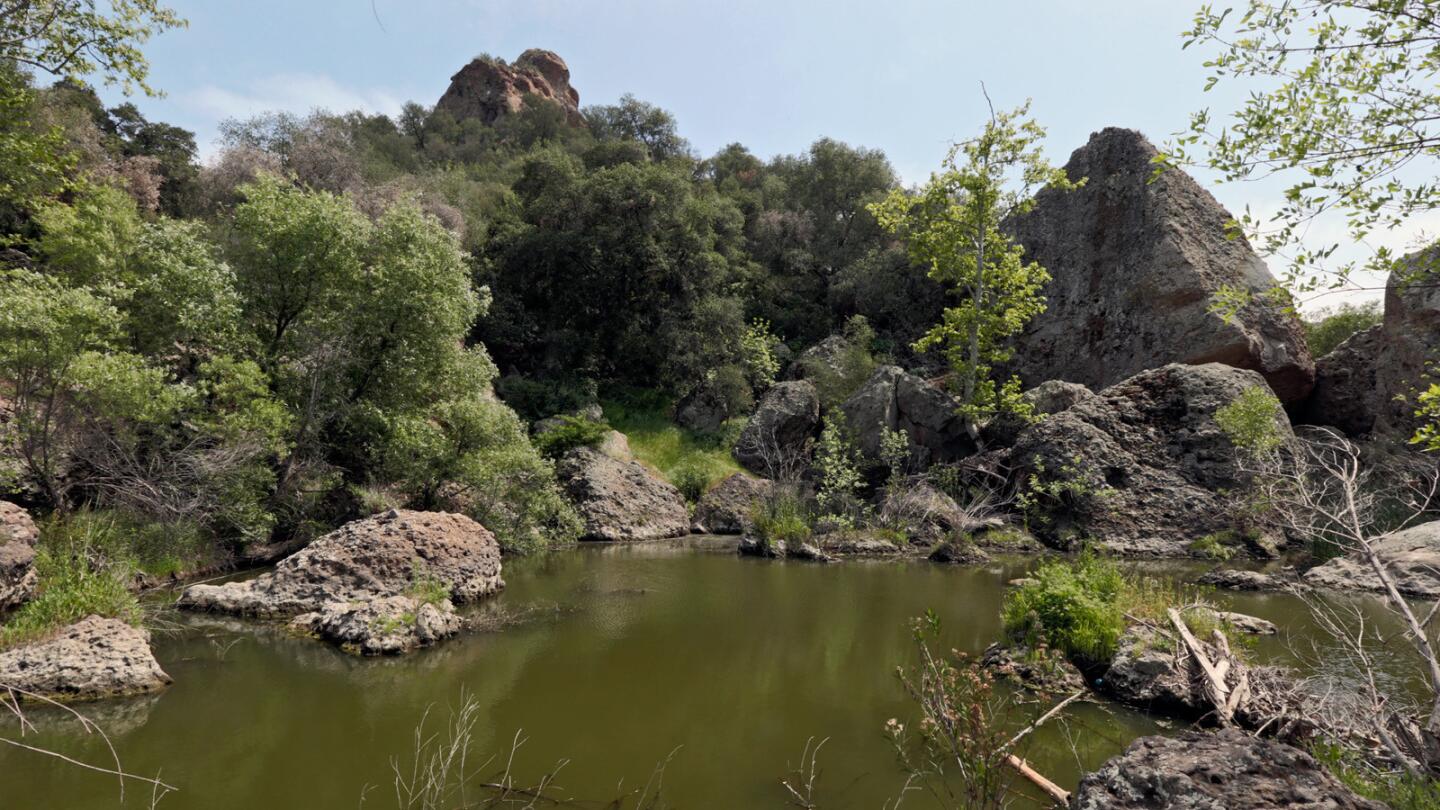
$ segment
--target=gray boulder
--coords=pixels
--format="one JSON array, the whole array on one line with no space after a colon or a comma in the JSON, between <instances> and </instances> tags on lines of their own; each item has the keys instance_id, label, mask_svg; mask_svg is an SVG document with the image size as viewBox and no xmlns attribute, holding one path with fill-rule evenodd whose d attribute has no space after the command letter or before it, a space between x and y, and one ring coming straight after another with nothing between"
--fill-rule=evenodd
<instances>
[{"instance_id":1,"label":"gray boulder","mask_svg":"<svg viewBox=\"0 0 1440 810\"><path fill-rule=\"evenodd\" d=\"M1083 778L1070 800L1072 810L1266 810L1273 808L1305 808L1309 810L1383 810L1383 804L1356 795L1304 750L1287 744L1230 729L1216 732L1185 731L1174 737L1150 736L1136 739L1126 750Z\"/></svg>"},{"instance_id":2,"label":"gray boulder","mask_svg":"<svg viewBox=\"0 0 1440 810\"><path fill-rule=\"evenodd\" d=\"M16 607L33 597L38 583L38 575L34 569L35 545L38 539L38 530L26 509L12 503L0 501L0 612Z\"/></svg>"},{"instance_id":3,"label":"gray boulder","mask_svg":"<svg viewBox=\"0 0 1440 810\"><path fill-rule=\"evenodd\" d=\"M1023 392L1021 397L1031 406L1034 417L1043 417L1066 410L1079 402L1093 398L1095 394L1085 385L1059 380L1049 380ZM1007 413L990 420L981 430L982 443L987 447L1009 447L1030 422L1020 417Z\"/></svg>"},{"instance_id":4,"label":"gray boulder","mask_svg":"<svg viewBox=\"0 0 1440 810\"><path fill-rule=\"evenodd\" d=\"M725 403L709 386L701 386L680 399L676 404L674 419L678 425L697 433L713 433L719 431L730 415Z\"/></svg>"},{"instance_id":5,"label":"gray boulder","mask_svg":"<svg viewBox=\"0 0 1440 810\"><path fill-rule=\"evenodd\" d=\"M882 366L848 399L840 406L849 429L854 433L859 451L868 459L879 460L883 431L905 431L908 437L911 463L917 469L923 470L934 464L955 461L973 454L976 446L967 429L966 421L958 414L959 401L942 389L896 366Z\"/></svg>"},{"instance_id":6,"label":"gray boulder","mask_svg":"<svg viewBox=\"0 0 1440 810\"><path fill-rule=\"evenodd\" d=\"M1317 362L1316 386L1303 415L1307 422L1335 427L1352 436L1371 434L1408 438L1419 426L1414 403L1416 390L1426 387L1425 374L1440 357L1440 247L1433 247L1411 254L1387 282L1382 324L1354 335Z\"/></svg>"},{"instance_id":7,"label":"gray boulder","mask_svg":"<svg viewBox=\"0 0 1440 810\"><path fill-rule=\"evenodd\" d=\"M500 550L491 532L462 514L393 510L344 525L279 563L274 571L249 580L215 585L194 585L185 589L176 605L183 609L272 618L290 617L326 609L337 603L344 605L408 594L418 586L439 585L456 602L473 602L502 590Z\"/></svg>"},{"instance_id":8,"label":"gray boulder","mask_svg":"<svg viewBox=\"0 0 1440 810\"><path fill-rule=\"evenodd\" d=\"M1426 599L1440 597L1440 521L1433 521L1394 533L1372 543L1374 548L1402 594ZM1306 572L1303 579L1311 586L1346 590L1377 591L1384 590L1379 577L1369 563L1357 554L1333 559Z\"/></svg>"},{"instance_id":9,"label":"gray boulder","mask_svg":"<svg viewBox=\"0 0 1440 810\"><path fill-rule=\"evenodd\" d=\"M172 682L171 678L162 670L150 649L148 632L119 620L92 615L62 630L54 637L0 653L0 684L55 700L86 700L137 694L159 690Z\"/></svg>"},{"instance_id":10,"label":"gray boulder","mask_svg":"<svg viewBox=\"0 0 1440 810\"><path fill-rule=\"evenodd\" d=\"M733 451L734 458L748 470L767 477L777 478L793 472L797 462L808 454L810 442L817 430L820 419L820 403L815 386L809 381L788 381L775 384L764 395L744 427Z\"/></svg>"},{"instance_id":11,"label":"gray boulder","mask_svg":"<svg viewBox=\"0 0 1440 810\"><path fill-rule=\"evenodd\" d=\"M738 534L743 532L754 504L767 499L773 495L775 488L774 482L753 477L744 473L736 473L726 478L700 498L695 511L692 528L701 533L728 534Z\"/></svg>"},{"instance_id":12,"label":"gray boulder","mask_svg":"<svg viewBox=\"0 0 1440 810\"><path fill-rule=\"evenodd\" d=\"M1238 452L1214 418L1216 411L1234 401L1247 389L1265 384L1257 373L1215 363L1197 366L1174 364L1138 374L1024 430L1010 453L1017 481L1028 487L1032 479L1041 483L1042 492L1032 492L1031 529L1048 544L1063 548L1085 539L1099 540L1115 553L1145 556L1187 556L1190 543L1202 537L1238 529L1231 498L1249 486L1249 478L1237 463ZM1282 436L1293 435L1283 411L1276 409L1275 430ZM1257 522L1243 528L1262 537L1278 532Z\"/></svg>"},{"instance_id":13,"label":"gray boulder","mask_svg":"<svg viewBox=\"0 0 1440 810\"><path fill-rule=\"evenodd\" d=\"M432 645L459 632L465 624L448 599L437 602L422 601L410 595L396 595L355 602L329 604L320 610L298 616L290 623L293 628L338 644L345 650L367 656L403 654L419 648Z\"/></svg>"},{"instance_id":14,"label":"gray boulder","mask_svg":"<svg viewBox=\"0 0 1440 810\"><path fill-rule=\"evenodd\" d=\"M1027 386L1058 378L1100 389L1145 370L1171 363L1201 364L1215 362L1258 371L1284 402L1296 402L1309 395L1315 370L1298 319L1257 297L1229 320L1209 309L1218 290L1232 284L1259 294L1275 285L1274 279L1243 237L1232 237L1226 225L1232 218L1207 191L1182 171L1170 168L1154 178L1156 150L1138 131L1109 127L1092 135L1088 143L1074 152L1065 168L1071 179L1087 178L1085 186L1073 191L1041 190L1033 210L1007 225L1030 258L1045 266L1053 278L1044 288L1047 310L1032 320L1016 342L1016 353L1009 367Z\"/></svg>"},{"instance_id":15,"label":"gray boulder","mask_svg":"<svg viewBox=\"0 0 1440 810\"><path fill-rule=\"evenodd\" d=\"M1223 589L1239 591L1256 591L1283 590L1289 585L1288 581L1275 576L1256 571L1237 569L1218 569L1206 573L1197 579L1197 583Z\"/></svg>"},{"instance_id":16,"label":"gray boulder","mask_svg":"<svg viewBox=\"0 0 1440 810\"><path fill-rule=\"evenodd\" d=\"M638 462L618 459L593 448L581 447L568 451L556 467L561 486L585 522L582 539L605 541L650 540L682 536L689 533L690 525L688 509L680 492Z\"/></svg>"},{"instance_id":17,"label":"gray boulder","mask_svg":"<svg viewBox=\"0 0 1440 810\"><path fill-rule=\"evenodd\" d=\"M828 337L801 352L787 370L787 376L791 379L812 379L822 374L839 375L844 374L844 361L851 348L849 341L842 335L836 334Z\"/></svg>"}]
</instances>

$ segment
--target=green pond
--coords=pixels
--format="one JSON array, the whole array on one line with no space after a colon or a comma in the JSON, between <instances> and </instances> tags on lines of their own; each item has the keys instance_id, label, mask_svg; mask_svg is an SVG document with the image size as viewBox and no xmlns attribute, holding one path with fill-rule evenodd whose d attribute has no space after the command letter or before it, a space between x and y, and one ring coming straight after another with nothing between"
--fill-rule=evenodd
<instances>
[{"instance_id":1,"label":"green pond","mask_svg":"<svg viewBox=\"0 0 1440 810\"><path fill-rule=\"evenodd\" d=\"M158 696L86 707L108 733L129 772L160 776L178 789L158 804L164 809L396 808L392 763L409 767L417 723L429 709L428 732L440 732L453 709L472 697L478 710L470 766L494 778L513 757L516 782L533 784L563 760L553 790L585 807L634 807L642 796L673 808L781 808L789 805L779 781L800 765L808 743L826 741L818 756L817 805L828 808L892 807L905 780L882 729L888 719L915 720L894 671L915 658L909 620L931 609L942 619L943 646L976 654L1001 636L997 613L1005 583L1034 562L1024 558L973 569L916 562L861 562L826 565L737 558L733 538L694 538L676 542L582 547L538 559L506 560L507 590L478 610L529 617L495 632L470 634L402 659L361 659L261 624L157 611L156 655L176 683ZM132 783L122 803L116 781L31 752L0 747L0 809L148 807L150 792ZM1042 727L1025 753L1041 772L1066 787L1138 735L1175 727L1114 706L1078 704L1066 722ZM94 764L106 762L104 743L48 712L38 712L39 730L25 741ZM1287 595L1220 595L1216 598L1303 637L1310 632L1303 605ZM1286 637L1260 641L1259 657L1289 656ZM904 808L935 807L924 793L910 792ZM1013 722L1020 729L1039 709L1016 707Z\"/></svg>"}]
</instances>

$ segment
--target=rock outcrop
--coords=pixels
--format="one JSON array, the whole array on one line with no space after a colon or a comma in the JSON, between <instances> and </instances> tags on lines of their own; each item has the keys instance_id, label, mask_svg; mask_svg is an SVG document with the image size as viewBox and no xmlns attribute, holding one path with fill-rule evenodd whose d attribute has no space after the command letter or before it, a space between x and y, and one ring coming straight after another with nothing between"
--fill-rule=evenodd
<instances>
[{"instance_id":1,"label":"rock outcrop","mask_svg":"<svg viewBox=\"0 0 1440 810\"><path fill-rule=\"evenodd\" d=\"M557 473L564 490L584 521L583 540L624 541L650 540L681 536L690 533L689 511L680 492L638 462L618 459L592 448L580 447L565 453L557 467Z\"/></svg>"},{"instance_id":2,"label":"rock outcrop","mask_svg":"<svg viewBox=\"0 0 1440 810\"><path fill-rule=\"evenodd\" d=\"M895 366L882 366L876 370L866 382L840 406L846 418L846 425L855 435L858 450L868 459L879 460L882 437L885 431L905 431L908 437L911 465L922 471L934 464L958 460L975 453L976 445L968 433L965 420L957 414L958 402L947 391Z\"/></svg>"},{"instance_id":3,"label":"rock outcrop","mask_svg":"<svg viewBox=\"0 0 1440 810\"><path fill-rule=\"evenodd\" d=\"M1373 434L1408 438L1420 425L1414 414L1415 391L1425 388L1425 373L1440 360L1440 247L1432 247L1407 257L1402 268L1392 273L1387 283L1382 324L1355 334L1318 361L1316 385L1303 413L1306 422L1338 428L1351 436Z\"/></svg>"},{"instance_id":4,"label":"rock outcrop","mask_svg":"<svg viewBox=\"0 0 1440 810\"><path fill-rule=\"evenodd\" d=\"M1425 599L1440 597L1440 521L1433 521L1396 532L1373 543L1373 547L1402 594ZM1312 586L1345 590L1379 591L1384 590L1379 577L1368 562L1355 554L1331 560L1306 572L1303 581Z\"/></svg>"},{"instance_id":5,"label":"rock outcrop","mask_svg":"<svg viewBox=\"0 0 1440 810\"><path fill-rule=\"evenodd\" d=\"M119 620L91 615L46 640L0 652L0 684L55 700L86 700L137 694L159 690L172 681L161 668L150 649L147 632Z\"/></svg>"},{"instance_id":6,"label":"rock outcrop","mask_svg":"<svg viewBox=\"0 0 1440 810\"><path fill-rule=\"evenodd\" d=\"M1137 739L1121 754L1084 777L1070 800L1073 810L1255 810L1274 808L1307 808L1311 810L1383 810L1383 804L1357 796L1304 750L1273 740L1256 738L1235 729L1213 732L1186 731L1174 737L1151 736Z\"/></svg>"},{"instance_id":7,"label":"rock outcrop","mask_svg":"<svg viewBox=\"0 0 1440 810\"><path fill-rule=\"evenodd\" d=\"M704 434L718 432L730 416L729 410L721 397L710 386L701 386L680 399L676 404L674 419L677 424L691 431Z\"/></svg>"},{"instance_id":8,"label":"rock outcrop","mask_svg":"<svg viewBox=\"0 0 1440 810\"><path fill-rule=\"evenodd\" d=\"M449 600L425 601L409 595L397 595L357 602L333 602L321 610L300 615L291 623L294 628L340 645L344 649L364 655L395 655L432 645L459 632L464 624Z\"/></svg>"},{"instance_id":9,"label":"rock outcrop","mask_svg":"<svg viewBox=\"0 0 1440 810\"><path fill-rule=\"evenodd\" d=\"M820 403L816 387L809 381L788 381L777 383L767 390L741 432L733 452L735 459L748 470L767 477L779 477L782 473L797 472L808 453L811 441L820 423Z\"/></svg>"},{"instance_id":10,"label":"rock outcrop","mask_svg":"<svg viewBox=\"0 0 1440 810\"><path fill-rule=\"evenodd\" d=\"M579 94L570 84L570 72L564 60L551 51L539 49L526 50L512 65L488 56L477 57L451 77L451 84L436 105L436 111L448 113L458 120L477 119L487 124L492 124L503 117L520 112L533 99L558 105L563 111L569 124L578 127L585 126L585 120L579 109Z\"/></svg>"},{"instance_id":11,"label":"rock outcrop","mask_svg":"<svg viewBox=\"0 0 1440 810\"><path fill-rule=\"evenodd\" d=\"M1171 363L1201 364L1215 362L1259 371L1283 402L1299 402L1311 392L1315 369L1296 318L1256 298L1230 320L1210 310L1216 292L1228 284L1258 293L1274 286L1274 279L1243 237L1231 238L1226 225L1232 218L1207 191L1179 169L1168 169L1152 180L1157 150L1137 131L1107 127L1074 152L1065 168L1071 179L1087 178L1084 186L1074 191L1042 190L1032 211L1007 225L1030 258L1041 263L1053 277L1043 290L1048 309L1033 320L1016 342L1016 355L1009 368L1029 386L1053 379L1072 381L1100 390L1136 373Z\"/></svg>"},{"instance_id":12,"label":"rock outcrop","mask_svg":"<svg viewBox=\"0 0 1440 810\"><path fill-rule=\"evenodd\" d=\"M1033 417L1042 417L1061 412L1080 402L1095 397L1094 393L1085 385L1059 380L1049 380L1023 392L1021 396L1031 407ZM981 441L987 447L1009 447L1030 423L1022 417L1007 412L992 419L981 429Z\"/></svg>"},{"instance_id":13,"label":"rock outcrop","mask_svg":"<svg viewBox=\"0 0 1440 810\"><path fill-rule=\"evenodd\" d=\"M1030 528L1049 545L1063 548L1090 538L1121 554L1149 556L1186 556L1193 540L1238 529L1231 501L1224 493L1238 493L1248 485L1248 477L1238 466L1236 448L1216 422L1214 414L1250 388L1265 385L1258 373L1218 364L1194 365L1173 364L1136 375L1029 427L1019 435L1010 456L1020 483L1040 482L1040 490L1031 490ZM1276 409L1275 430L1284 437L1292 433L1283 411ZM1244 527L1261 539L1269 533L1257 523Z\"/></svg>"},{"instance_id":14,"label":"rock outcrop","mask_svg":"<svg viewBox=\"0 0 1440 810\"><path fill-rule=\"evenodd\" d=\"M280 562L274 571L249 580L215 585L194 585L185 589L177 604L180 608L268 618L284 618L406 594L418 589L441 589L455 602L473 602L502 589L500 549L490 531L462 514L393 510L345 525L313 542L309 546Z\"/></svg>"},{"instance_id":15,"label":"rock outcrop","mask_svg":"<svg viewBox=\"0 0 1440 810\"><path fill-rule=\"evenodd\" d=\"M742 473L736 473L726 478L700 498L695 511L692 529L701 533L726 534L738 534L743 532L753 506L758 502L768 499L774 493L775 485L772 481L761 479Z\"/></svg>"},{"instance_id":16,"label":"rock outcrop","mask_svg":"<svg viewBox=\"0 0 1440 810\"><path fill-rule=\"evenodd\" d=\"M810 379L826 374L838 376L844 373L844 361L851 348L850 342L844 335L834 334L809 347L800 353L787 369L786 376L790 379Z\"/></svg>"},{"instance_id":17,"label":"rock outcrop","mask_svg":"<svg viewBox=\"0 0 1440 810\"><path fill-rule=\"evenodd\" d=\"M35 553L34 548L38 538L37 528L26 510L12 503L0 501L0 612L16 607L33 597L38 583L38 576L34 568Z\"/></svg>"}]
</instances>

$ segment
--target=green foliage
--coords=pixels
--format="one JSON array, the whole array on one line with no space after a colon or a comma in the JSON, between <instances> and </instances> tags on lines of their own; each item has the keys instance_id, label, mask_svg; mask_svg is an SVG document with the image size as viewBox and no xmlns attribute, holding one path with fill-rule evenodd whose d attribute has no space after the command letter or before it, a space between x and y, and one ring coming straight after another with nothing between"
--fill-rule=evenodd
<instances>
[{"instance_id":1,"label":"green foliage","mask_svg":"<svg viewBox=\"0 0 1440 810\"><path fill-rule=\"evenodd\" d=\"M740 347L741 359L747 380L753 390L762 391L773 383L780 370L780 363L775 354L781 341L771 333L769 321L756 318L745 330L741 337Z\"/></svg>"},{"instance_id":2,"label":"green foliage","mask_svg":"<svg viewBox=\"0 0 1440 810\"><path fill-rule=\"evenodd\" d=\"M1119 638L1129 624L1124 614L1133 606L1129 602L1135 590L1114 562L1087 551L1074 560L1042 561L1029 576L1029 581L1007 592L1002 607L1002 622L1008 635L1032 647L1043 641L1074 659L1090 663L1106 663L1113 655Z\"/></svg>"},{"instance_id":3,"label":"green foliage","mask_svg":"<svg viewBox=\"0 0 1440 810\"><path fill-rule=\"evenodd\" d=\"M1045 131L1026 117L1028 104L1013 111L992 116L979 137L953 147L942 169L914 196L897 190L871 209L881 226L905 239L913 262L929 267L930 277L947 286L959 299L915 346L917 352L940 348L955 375L955 386L965 414L975 423L997 414L1024 410L1018 379L992 380L992 368L1010 358L1009 338L1019 333L1032 318L1045 310L1041 290L1051 277L1038 263L1023 261L1024 249L1000 228L1004 220L1033 208L1033 191L1043 187L1069 189L1079 185L1043 159L1039 145Z\"/></svg>"},{"instance_id":4,"label":"green foliage","mask_svg":"<svg viewBox=\"0 0 1440 810\"><path fill-rule=\"evenodd\" d=\"M908 433L904 430L894 431L884 427L880 439L879 454L881 462L885 464L888 471L887 483L891 486L898 485L904 478L911 454L910 450Z\"/></svg>"},{"instance_id":5,"label":"green foliage","mask_svg":"<svg viewBox=\"0 0 1440 810\"><path fill-rule=\"evenodd\" d=\"M123 285L130 281L127 262L141 227L139 214L131 198L123 191L112 186L87 185L71 204L51 203L37 210L35 218L43 234L37 245L51 268L62 273L71 284L77 286Z\"/></svg>"},{"instance_id":6,"label":"green foliage","mask_svg":"<svg viewBox=\"0 0 1440 810\"><path fill-rule=\"evenodd\" d=\"M814 458L814 468L818 481L817 501L822 513L841 528L851 528L862 514L864 505L859 496L864 482L857 466L855 449L838 412L826 416Z\"/></svg>"},{"instance_id":7,"label":"green foliage","mask_svg":"<svg viewBox=\"0 0 1440 810\"><path fill-rule=\"evenodd\" d=\"M1215 420L1236 447L1255 456L1263 455L1279 447L1283 442L1283 436L1278 426L1285 418L1283 408L1277 399L1267 386L1254 386L1247 389L1232 402L1218 409L1215 414Z\"/></svg>"},{"instance_id":8,"label":"green foliage","mask_svg":"<svg viewBox=\"0 0 1440 810\"><path fill-rule=\"evenodd\" d=\"M864 384L877 366L873 350L875 331L864 316L856 315L847 320L842 334L843 344L837 354L830 358L807 358L801 361L805 377L815 385L823 409L830 410L836 408Z\"/></svg>"},{"instance_id":9,"label":"green foliage","mask_svg":"<svg viewBox=\"0 0 1440 810\"><path fill-rule=\"evenodd\" d=\"M1103 507L1105 502L1114 496L1115 490L1106 484L1101 475L1079 455L1063 461L1056 472L1051 472L1043 458L1037 457L1030 461L1030 471L1026 477L1023 490L1016 497L1016 504L1024 516L1028 527L1045 528L1054 524L1056 515L1071 512L1084 512Z\"/></svg>"},{"instance_id":10,"label":"green foliage","mask_svg":"<svg viewBox=\"0 0 1440 810\"><path fill-rule=\"evenodd\" d=\"M1225 532L1206 535L1197 539L1190 544L1189 549L1194 553L1209 560L1225 561L1230 559L1235 553L1234 543L1237 539L1233 532Z\"/></svg>"},{"instance_id":11,"label":"green foliage","mask_svg":"<svg viewBox=\"0 0 1440 810\"><path fill-rule=\"evenodd\" d=\"M1310 353L1317 358L1322 357L1353 335L1380 324L1384 318L1379 301L1368 301L1359 304L1347 303L1326 311L1317 319L1306 318L1302 323Z\"/></svg>"},{"instance_id":12,"label":"green foliage","mask_svg":"<svg viewBox=\"0 0 1440 810\"><path fill-rule=\"evenodd\" d=\"M405 590L405 595L415 599L419 605L439 605L449 599L451 595L451 589L443 581L428 570L423 564L418 562L411 574L411 580Z\"/></svg>"},{"instance_id":13,"label":"green foliage","mask_svg":"<svg viewBox=\"0 0 1440 810\"><path fill-rule=\"evenodd\" d=\"M672 482L689 503L697 503L712 484L712 472L702 460L683 463L672 471L670 478Z\"/></svg>"},{"instance_id":14,"label":"green foliage","mask_svg":"<svg viewBox=\"0 0 1440 810\"><path fill-rule=\"evenodd\" d=\"M1363 760L1350 749L1330 742L1318 742L1311 745L1310 749L1315 758L1343 783L1360 796L1377 801L1393 810L1435 810L1440 807L1440 782L1412 775L1402 770L1397 772L1381 771Z\"/></svg>"},{"instance_id":15,"label":"green foliage","mask_svg":"<svg viewBox=\"0 0 1440 810\"><path fill-rule=\"evenodd\" d=\"M812 525L813 520L807 503L794 491L782 490L765 499L755 502L750 511L750 533L759 544L762 551L766 554L779 556L785 554L786 550L809 542L813 534Z\"/></svg>"},{"instance_id":16,"label":"green foliage","mask_svg":"<svg viewBox=\"0 0 1440 810\"><path fill-rule=\"evenodd\" d=\"M540 452L550 458L557 458L569 450L581 446L596 446L607 436L611 429L606 423L592 420L582 416L564 415L557 417L559 424L535 436L533 440Z\"/></svg>"},{"instance_id":17,"label":"green foliage","mask_svg":"<svg viewBox=\"0 0 1440 810\"><path fill-rule=\"evenodd\" d=\"M1428 4L1388 3L1358 5L1338 0L1291 2L1246 1L1239 9L1201 6L1184 38L1186 48L1199 44L1211 49L1204 63L1210 71L1205 90L1229 83L1243 101L1227 116L1213 116L1208 109L1192 114L1189 133L1176 139L1159 166L1199 162L1230 181L1282 174L1292 179L1279 209L1266 218L1246 210L1237 222L1268 255L1283 255L1290 261L1283 283L1296 292L1344 286L1355 269L1388 272L1396 265L1396 256L1384 247L1362 260L1335 259L1341 244L1367 245L1372 235L1398 229L1413 215L1435 209L1440 201L1433 165L1440 97L1435 85L1433 53L1416 45L1433 39L1433 10ZM1346 238L1314 243L1315 220L1329 215L1346 222ZM1198 145L1205 153L1197 159L1189 151Z\"/></svg>"},{"instance_id":18,"label":"green foliage","mask_svg":"<svg viewBox=\"0 0 1440 810\"><path fill-rule=\"evenodd\" d=\"M676 425L671 418L671 402L662 393L633 390L617 391L603 402L603 409L608 423L626 436L630 448L636 459L657 472L680 489L684 481L691 491L698 489L702 494L724 478L742 471L729 452L734 440L727 440L724 432L716 436L698 434ZM706 480L702 487L697 483L702 476Z\"/></svg>"},{"instance_id":19,"label":"green foliage","mask_svg":"<svg viewBox=\"0 0 1440 810\"><path fill-rule=\"evenodd\" d=\"M183 19L154 0L111 0L103 4L90 0L50 0L46 2L22 2L6 8L0 20L0 56L19 64L68 77L79 77L98 72L108 84L119 84L128 94L136 85L152 96L154 92L148 84L148 64L139 48L154 34L187 25Z\"/></svg>"},{"instance_id":20,"label":"green foliage","mask_svg":"<svg viewBox=\"0 0 1440 810\"><path fill-rule=\"evenodd\" d=\"M1418 409L1415 415L1424 421L1412 439L1412 443L1432 452L1440 452L1440 383L1434 383L1425 391L1420 393L1417 399Z\"/></svg>"}]
</instances>

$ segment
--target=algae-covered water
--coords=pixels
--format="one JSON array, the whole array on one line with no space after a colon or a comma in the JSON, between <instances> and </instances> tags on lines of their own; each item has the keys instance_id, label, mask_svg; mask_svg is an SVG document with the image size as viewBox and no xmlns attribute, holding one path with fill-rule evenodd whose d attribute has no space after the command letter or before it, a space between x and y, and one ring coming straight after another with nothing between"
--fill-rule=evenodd
<instances>
[{"instance_id":1,"label":"algae-covered water","mask_svg":"<svg viewBox=\"0 0 1440 810\"><path fill-rule=\"evenodd\" d=\"M554 792L587 807L632 807L643 796L672 808L780 808L790 805L779 781L800 765L807 743L826 740L818 758L817 805L826 808L883 808L900 796L904 778L882 729L887 719L914 720L894 670L914 659L909 619L931 609L941 618L944 646L976 654L1001 636L997 612L1005 583L1032 562L1020 559L980 569L885 561L822 565L736 558L733 537L634 545L587 546L537 559L506 560L507 590L481 609L529 616L527 620L495 632L467 635L403 659L360 659L262 625L163 612L158 618L174 627L156 635L156 656L176 683L152 698L97 704L87 708L108 732L128 771L154 775L179 788L158 804L167 809L396 808L392 761L408 769L416 725L429 709L429 731L438 731L467 694L478 708L471 764L490 777L501 771L519 734L512 770L519 783L534 783L563 760ZM132 783L122 805L116 780L29 752L0 747L0 809L148 807L151 795ZM1045 774L1066 787L1137 735L1165 730L1152 719L1124 709L1081 704L1066 723L1045 726L1025 755ZM88 762L105 762L103 744L40 712L41 731L25 740ZM1291 596L1220 596L1237 608L1304 633L1304 610ZM936 806L924 793L910 792L905 808ZM1262 657L1281 653L1283 639L1260 642ZM1018 729L1036 709L1023 708L1012 718Z\"/></svg>"}]
</instances>

